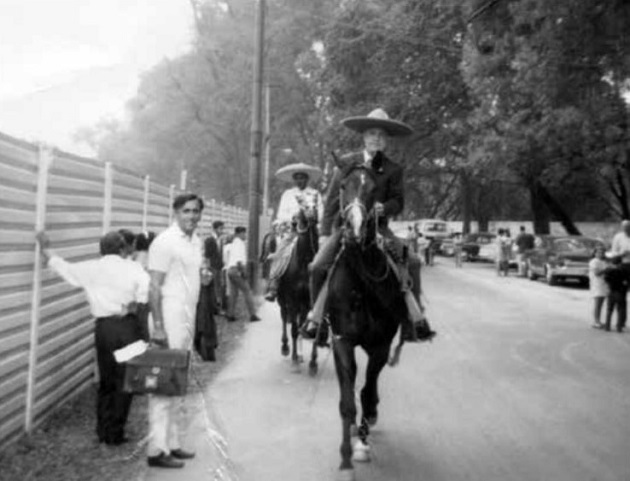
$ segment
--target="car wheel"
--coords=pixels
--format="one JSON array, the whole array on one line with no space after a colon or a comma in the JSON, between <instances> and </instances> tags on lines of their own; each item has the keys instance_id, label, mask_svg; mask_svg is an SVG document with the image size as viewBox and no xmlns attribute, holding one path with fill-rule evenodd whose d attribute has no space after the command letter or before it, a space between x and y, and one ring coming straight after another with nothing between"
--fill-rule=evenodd
<instances>
[{"instance_id":1,"label":"car wheel","mask_svg":"<svg viewBox=\"0 0 630 481\"><path fill-rule=\"evenodd\" d=\"M529 279L533 281L537 280L538 279L538 275L535 272L531 264L531 262L528 262L527 265L527 274Z\"/></svg>"},{"instance_id":2,"label":"car wheel","mask_svg":"<svg viewBox=\"0 0 630 481\"><path fill-rule=\"evenodd\" d=\"M551 271L547 265L545 268L545 277L547 281L548 285L553 286L558 284L558 278L551 273Z\"/></svg>"}]
</instances>

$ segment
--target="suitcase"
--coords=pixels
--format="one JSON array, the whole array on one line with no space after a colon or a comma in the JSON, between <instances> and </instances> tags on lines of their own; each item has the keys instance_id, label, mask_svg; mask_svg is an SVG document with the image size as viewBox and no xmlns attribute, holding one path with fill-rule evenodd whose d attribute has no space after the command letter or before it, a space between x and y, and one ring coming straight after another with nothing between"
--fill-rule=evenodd
<instances>
[{"instance_id":1,"label":"suitcase","mask_svg":"<svg viewBox=\"0 0 630 481\"><path fill-rule=\"evenodd\" d=\"M123 391L131 393L140 394L155 394L167 396L180 396L186 394L188 379L188 372L190 360L190 352L186 350L155 348L150 348L144 353L126 362Z\"/></svg>"}]
</instances>

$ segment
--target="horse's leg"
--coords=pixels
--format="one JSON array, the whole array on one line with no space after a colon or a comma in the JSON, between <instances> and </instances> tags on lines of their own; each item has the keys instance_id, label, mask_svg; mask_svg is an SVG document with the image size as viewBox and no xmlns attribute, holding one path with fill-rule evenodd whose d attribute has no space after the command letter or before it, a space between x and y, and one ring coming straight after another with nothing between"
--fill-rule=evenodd
<instances>
[{"instance_id":1,"label":"horse's leg","mask_svg":"<svg viewBox=\"0 0 630 481\"><path fill-rule=\"evenodd\" d=\"M288 318L287 320L288 313L285 304L279 300L281 315L282 323L281 354L284 356L288 356L289 354L288 338L287 333L287 326Z\"/></svg>"},{"instance_id":2,"label":"horse's leg","mask_svg":"<svg viewBox=\"0 0 630 481\"><path fill-rule=\"evenodd\" d=\"M384 345L370 350L368 353L368 362L366 370L366 375L365 384L361 391L362 419L368 428L366 435L369 434L369 426L373 426L376 424L378 415L377 406L379 402L378 389L378 378L388 359L390 346Z\"/></svg>"},{"instance_id":3,"label":"horse's leg","mask_svg":"<svg viewBox=\"0 0 630 481\"><path fill-rule=\"evenodd\" d=\"M335 367L340 389L340 402L339 407L342 420L342 442L340 448L341 459L340 470L340 478L352 479L353 473L351 437L351 427L356 421L356 416L357 412L355 403L354 390L357 368L354 350L354 346L343 339L338 339L333 341L333 351L335 363Z\"/></svg>"},{"instance_id":4,"label":"horse's leg","mask_svg":"<svg viewBox=\"0 0 630 481\"><path fill-rule=\"evenodd\" d=\"M291 331L292 343L292 360L295 365L301 362L300 356L298 350L298 345L297 341L299 332L298 323L298 318L299 314L295 309L291 309L290 316Z\"/></svg>"}]
</instances>

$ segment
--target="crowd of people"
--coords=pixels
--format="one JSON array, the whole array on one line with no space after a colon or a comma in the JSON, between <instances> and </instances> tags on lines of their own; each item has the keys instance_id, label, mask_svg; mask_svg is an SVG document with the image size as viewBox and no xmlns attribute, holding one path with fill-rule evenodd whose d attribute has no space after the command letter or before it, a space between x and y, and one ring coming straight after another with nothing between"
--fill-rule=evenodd
<instances>
[{"instance_id":1,"label":"crowd of people","mask_svg":"<svg viewBox=\"0 0 630 481\"><path fill-rule=\"evenodd\" d=\"M96 412L96 432L99 442L116 447L129 441L124 432L133 396L124 390L125 365L116 361L114 352L141 339L158 346L191 351L195 348L203 360L214 361L218 343L215 316L220 315L232 322L237 320L235 306L239 293L244 295L251 323L259 320L249 284L245 281L247 261L245 245L246 231L245 227L236 227L232 236L225 235L223 221L215 221L210 235L203 242L196 230L204 207L202 198L194 194L183 194L176 197L172 205L175 220L171 226L157 235L152 232L135 233L126 229L114 230L104 235L99 242L101 258L72 263L63 259L50 248L50 240L45 232L37 232L37 239L44 262L68 283L84 290L95 322L95 343L99 376ZM194 453L183 448L186 431L184 396L149 395L149 438L147 453L149 466L168 468L182 467L185 460L194 457Z\"/></svg>"}]
</instances>

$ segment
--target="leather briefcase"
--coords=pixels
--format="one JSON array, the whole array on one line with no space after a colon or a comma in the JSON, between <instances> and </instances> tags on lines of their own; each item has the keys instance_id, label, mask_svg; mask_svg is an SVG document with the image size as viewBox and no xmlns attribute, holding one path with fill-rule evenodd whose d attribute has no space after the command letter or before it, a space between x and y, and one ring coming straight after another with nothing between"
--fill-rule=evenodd
<instances>
[{"instance_id":1,"label":"leather briefcase","mask_svg":"<svg viewBox=\"0 0 630 481\"><path fill-rule=\"evenodd\" d=\"M138 394L155 394L169 396L178 396L186 394L188 379L188 372L190 360L190 352L186 350L155 348L150 348L140 355L126 362L123 391Z\"/></svg>"}]
</instances>

